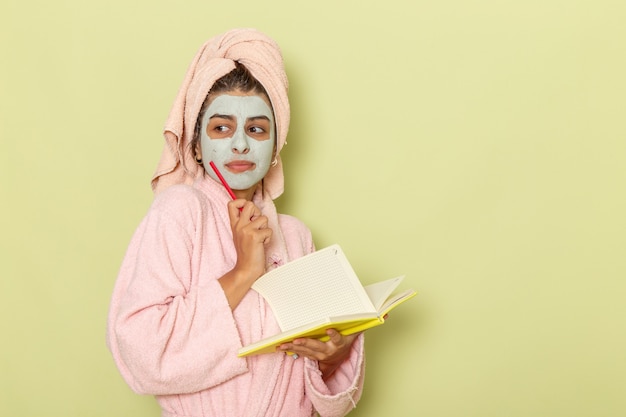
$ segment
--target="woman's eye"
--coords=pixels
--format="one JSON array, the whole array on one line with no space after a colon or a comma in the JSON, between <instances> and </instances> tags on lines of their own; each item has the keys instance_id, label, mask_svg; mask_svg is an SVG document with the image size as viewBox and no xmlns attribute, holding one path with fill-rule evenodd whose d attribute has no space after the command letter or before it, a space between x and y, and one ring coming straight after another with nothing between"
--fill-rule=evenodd
<instances>
[{"instance_id":1,"label":"woman's eye","mask_svg":"<svg viewBox=\"0 0 626 417\"><path fill-rule=\"evenodd\" d=\"M229 131L230 130L228 126L224 125L218 125L213 128L213 130L216 132L221 133L225 133Z\"/></svg>"},{"instance_id":2,"label":"woman's eye","mask_svg":"<svg viewBox=\"0 0 626 417\"><path fill-rule=\"evenodd\" d=\"M230 137L237 128L237 124L235 119L231 117L218 115L215 115L210 117L205 129L207 136L213 139L222 139Z\"/></svg>"},{"instance_id":3,"label":"woman's eye","mask_svg":"<svg viewBox=\"0 0 626 417\"><path fill-rule=\"evenodd\" d=\"M265 130L262 128L258 126L253 126L249 128L249 132L257 134L260 134L265 133Z\"/></svg>"}]
</instances>

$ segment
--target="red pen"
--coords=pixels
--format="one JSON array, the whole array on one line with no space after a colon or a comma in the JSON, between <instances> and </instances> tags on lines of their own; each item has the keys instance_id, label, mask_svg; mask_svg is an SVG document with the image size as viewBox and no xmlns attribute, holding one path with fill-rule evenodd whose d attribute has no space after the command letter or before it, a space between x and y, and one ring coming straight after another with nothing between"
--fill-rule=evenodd
<instances>
[{"instance_id":1,"label":"red pen","mask_svg":"<svg viewBox=\"0 0 626 417\"><path fill-rule=\"evenodd\" d=\"M214 161L209 161L210 165L213 170L216 174L224 186L230 196L230 197L234 200L238 199L224 178L221 173L213 162ZM239 207L239 211L243 210Z\"/></svg>"}]
</instances>

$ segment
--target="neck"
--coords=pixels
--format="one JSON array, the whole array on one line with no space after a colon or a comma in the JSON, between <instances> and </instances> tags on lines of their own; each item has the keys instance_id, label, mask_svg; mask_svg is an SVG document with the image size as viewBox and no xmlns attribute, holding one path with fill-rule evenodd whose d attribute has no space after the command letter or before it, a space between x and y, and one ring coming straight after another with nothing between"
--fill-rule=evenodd
<instances>
[{"instance_id":1,"label":"neck","mask_svg":"<svg viewBox=\"0 0 626 417\"><path fill-rule=\"evenodd\" d=\"M233 192L239 200L240 199L244 199L250 201L252 201L253 196L256 189L259 184L259 182L248 189L242 190L233 190Z\"/></svg>"}]
</instances>

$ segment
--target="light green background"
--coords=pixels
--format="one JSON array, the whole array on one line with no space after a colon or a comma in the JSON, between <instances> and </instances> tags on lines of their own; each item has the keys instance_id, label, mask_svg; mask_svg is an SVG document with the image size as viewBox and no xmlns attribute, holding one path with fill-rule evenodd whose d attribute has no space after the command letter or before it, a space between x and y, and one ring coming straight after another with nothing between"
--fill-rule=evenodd
<instances>
[{"instance_id":1,"label":"light green background","mask_svg":"<svg viewBox=\"0 0 626 417\"><path fill-rule=\"evenodd\" d=\"M105 346L105 322L110 294L127 242L152 200L149 182L162 148L161 128L192 56L204 40L231 27L257 27L275 38L282 47L291 82L292 126L286 150L287 192L278 202L280 209L303 219L313 230L318 247L340 243L365 283L402 274L421 295L394 312L388 324L367 332L367 379L364 396L352 416L626 416L626 161L626 4L623 0L439 1L257 1L219 2L3 0L0 9L0 162L1 170L0 261L0 416L158 416L154 399L133 394L122 381Z\"/></svg>"}]
</instances>

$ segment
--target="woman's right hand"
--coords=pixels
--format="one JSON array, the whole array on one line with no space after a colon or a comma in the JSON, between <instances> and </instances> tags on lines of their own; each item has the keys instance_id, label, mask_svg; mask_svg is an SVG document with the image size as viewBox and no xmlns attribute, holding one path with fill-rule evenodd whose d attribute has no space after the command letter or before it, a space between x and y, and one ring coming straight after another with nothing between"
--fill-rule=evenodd
<instances>
[{"instance_id":1,"label":"woman's right hand","mask_svg":"<svg viewBox=\"0 0 626 417\"><path fill-rule=\"evenodd\" d=\"M232 310L236 307L252 285L265 271L265 245L271 239L272 229L268 228L268 218L262 215L260 209L252 202L242 199L237 199L228 203L228 210L233 238L237 256L237 260L234 268L219 280L222 286Z\"/></svg>"},{"instance_id":2,"label":"woman's right hand","mask_svg":"<svg viewBox=\"0 0 626 417\"><path fill-rule=\"evenodd\" d=\"M272 231L268 226L268 220L266 216L261 215L260 209L252 202L242 199L238 199L228 203L228 208L234 244L237 252L237 260L235 268L247 274L252 283L265 272L265 249L264 245L271 239Z\"/></svg>"}]
</instances>

